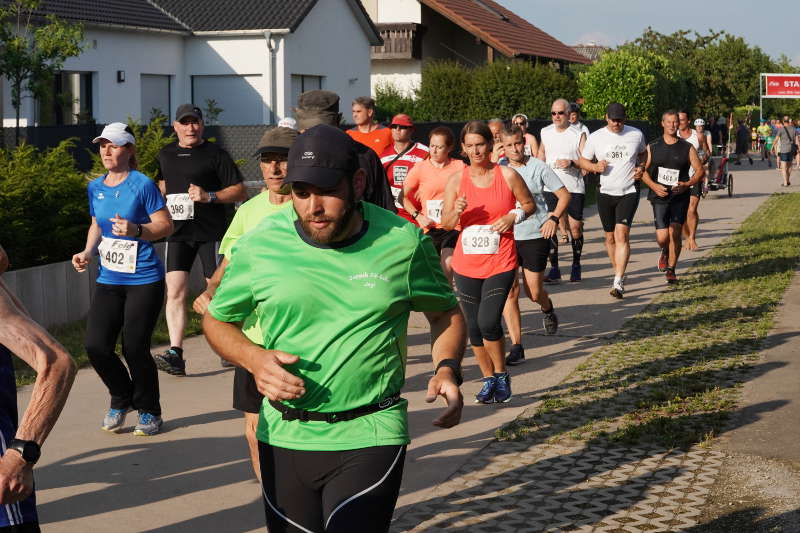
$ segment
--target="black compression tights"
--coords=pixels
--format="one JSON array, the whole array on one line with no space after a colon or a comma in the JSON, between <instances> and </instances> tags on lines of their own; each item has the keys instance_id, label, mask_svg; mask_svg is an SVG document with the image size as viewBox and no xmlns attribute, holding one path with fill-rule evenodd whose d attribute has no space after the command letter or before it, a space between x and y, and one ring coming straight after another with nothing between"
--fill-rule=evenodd
<instances>
[{"instance_id":1,"label":"black compression tights","mask_svg":"<svg viewBox=\"0 0 800 533\"><path fill-rule=\"evenodd\" d=\"M501 323L502 312L516 273L516 269L498 274L485 279L465 277L454 272L454 278L458 296L466 319L470 341L473 346L483 346L483 340L495 341L503 338L503 331Z\"/></svg>"},{"instance_id":2,"label":"black compression tights","mask_svg":"<svg viewBox=\"0 0 800 533\"><path fill-rule=\"evenodd\" d=\"M572 243L573 259L573 264L579 264L581 258L583 245L584 243L584 238L582 234L578 239L573 238L571 242Z\"/></svg>"}]
</instances>

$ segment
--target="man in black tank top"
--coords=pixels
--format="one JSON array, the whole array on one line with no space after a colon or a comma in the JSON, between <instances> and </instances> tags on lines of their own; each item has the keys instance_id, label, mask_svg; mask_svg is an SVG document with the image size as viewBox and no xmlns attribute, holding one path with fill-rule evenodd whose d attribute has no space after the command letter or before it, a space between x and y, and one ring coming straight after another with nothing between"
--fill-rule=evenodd
<instances>
[{"instance_id":1,"label":"man in black tank top","mask_svg":"<svg viewBox=\"0 0 800 533\"><path fill-rule=\"evenodd\" d=\"M649 188L648 199L653 207L657 242L662 251L657 265L660 271L665 271L666 283L677 283L675 270L682 246L682 227L686 220L690 196L690 188L702 179L705 171L696 150L691 144L677 136L679 118L677 112L671 110L663 113L662 118L663 136L649 144L647 148L647 160L642 180ZM690 179L690 169L695 171Z\"/></svg>"}]
</instances>

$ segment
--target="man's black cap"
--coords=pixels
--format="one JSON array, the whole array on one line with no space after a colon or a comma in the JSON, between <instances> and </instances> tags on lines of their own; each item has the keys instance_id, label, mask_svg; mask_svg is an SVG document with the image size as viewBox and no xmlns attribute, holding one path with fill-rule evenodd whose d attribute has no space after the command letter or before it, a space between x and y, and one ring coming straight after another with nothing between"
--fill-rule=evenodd
<instances>
[{"instance_id":1,"label":"man's black cap","mask_svg":"<svg viewBox=\"0 0 800 533\"><path fill-rule=\"evenodd\" d=\"M190 116L195 118L201 121L203 120L202 113L200 108L191 104L183 104L178 107L176 111L175 120L179 122L183 119Z\"/></svg>"},{"instance_id":2,"label":"man's black cap","mask_svg":"<svg viewBox=\"0 0 800 533\"><path fill-rule=\"evenodd\" d=\"M355 142L346 134L339 129L325 124L320 124L307 130L296 138L289 151L287 175L283 183L303 182L324 189L331 189L336 187L342 178L352 176L358 168L358 163L355 147Z\"/></svg>"},{"instance_id":3,"label":"man's black cap","mask_svg":"<svg viewBox=\"0 0 800 533\"><path fill-rule=\"evenodd\" d=\"M259 155L265 153L278 153L287 154L294 141L298 134L296 130L284 127L274 127L266 131L262 136L259 142L258 147L254 155Z\"/></svg>"},{"instance_id":4,"label":"man's black cap","mask_svg":"<svg viewBox=\"0 0 800 533\"><path fill-rule=\"evenodd\" d=\"M606 110L606 114L609 119L614 119L618 120L626 118L626 113L625 108L621 103L613 102L608 105Z\"/></svg>"}]
</instances>

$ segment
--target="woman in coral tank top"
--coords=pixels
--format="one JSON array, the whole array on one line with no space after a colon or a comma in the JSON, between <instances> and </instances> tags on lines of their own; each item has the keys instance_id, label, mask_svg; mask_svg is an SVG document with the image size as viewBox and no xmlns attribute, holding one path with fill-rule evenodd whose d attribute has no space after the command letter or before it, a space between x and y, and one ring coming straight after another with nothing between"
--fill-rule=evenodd
<instances>
[{"instance_id":1,"label":"woman in coral tank top","mask_svg":"<svg viewBox=\"0 0 800 533\"><path fill-rule=\"evenodd\" d=\"M510 378L505 367L504 352L504 336L501 321L502 311L517 268L517 256L514 240L513 227L535 211L535 205L527 187L517 172L510 168L491 163L494 136L483 121L471 121L463 127L460 138L463 152L469 157L469 166L451 176L445 190L442 223L444 229L462 228L453 256L452 263L457 293L467 321L470 341L483 375L483 387L476 397L477 403L508 402L511 397Z\"/></svg>"}]
</instances>

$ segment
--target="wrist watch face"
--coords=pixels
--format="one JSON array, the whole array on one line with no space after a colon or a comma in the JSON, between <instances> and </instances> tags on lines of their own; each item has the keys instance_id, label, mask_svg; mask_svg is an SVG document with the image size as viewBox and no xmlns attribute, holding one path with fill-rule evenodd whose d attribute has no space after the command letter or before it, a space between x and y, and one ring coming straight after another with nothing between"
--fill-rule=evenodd
<instances>
[{"instance_id":1,"label":"wrist watch face","mask_svg":"<svg viewBox=\"0 0 800 533\"><path fill-rule=\"evenodd\" d=\"M11 443L10 447L18 451L22 456L25 461L31 464L35 464L39 460L41 452L39 445L33 441L26 441L18 439L14 439Z\"/></svg>"}]
</instances>

